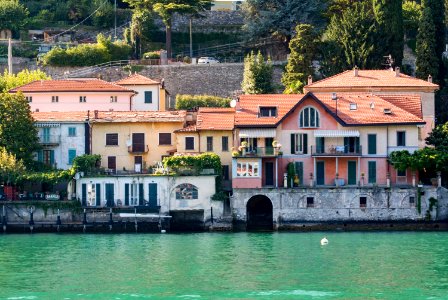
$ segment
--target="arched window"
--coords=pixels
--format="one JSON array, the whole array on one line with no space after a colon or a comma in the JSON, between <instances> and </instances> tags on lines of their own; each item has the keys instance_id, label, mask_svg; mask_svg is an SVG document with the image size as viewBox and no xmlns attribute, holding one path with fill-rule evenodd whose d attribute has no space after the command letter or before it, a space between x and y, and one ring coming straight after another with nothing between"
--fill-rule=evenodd
<instances>
[{"instance_id":1,"label":"arched window","mask_svg":"<svg viewBox=\"0 0 448 300\"><path fill-rule=\"evenodd\" d=\"M181 184L176 187L175 189L176 199L179 200L183 200L198 199L198 188L195 186L191 184L185 183L186 184Z\"/></svg>"},{"instance_id":2,"label":"arched window","mask_svg":"<svg viewBox=\"0 0 448 300\"><path fill-rule=\"evenodd\" d=\"M299 127L303 128L307 128L320 127L320 122L319 113L315 108L311 107L306 107L300 112L299 119Z\"/></svg>"}]
</instances>

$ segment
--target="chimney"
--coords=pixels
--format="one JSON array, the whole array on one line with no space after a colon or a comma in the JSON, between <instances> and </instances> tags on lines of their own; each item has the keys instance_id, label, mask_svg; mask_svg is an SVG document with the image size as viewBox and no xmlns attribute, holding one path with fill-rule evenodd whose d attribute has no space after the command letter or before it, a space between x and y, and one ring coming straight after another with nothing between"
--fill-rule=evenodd
<instances>
[{"instance_id":1,"label":"chimney","mask_svg":"<svg viewBox=\"0 0 448 300\"><path fill-rule=\"evenodd\" d=\"M308 83L307 84L309 85L313 83L313 80L311 75L309 75L308 78Z\"/></svg>"},{"instance_id":2,"label":"chimney","mask_svg":"<svg viewBox=\"0 0 448 300\"><path fill-rule=\"evenodd\" d=\"M98 119L98 110L94 110L94 119Z\"/></svg>"},{"instance_id":3,"label":"chimney","mask_svg":"<svg viewBox=\"0 0 448 300\"><path fill-rule=\"evenodd\" d=\"M239 96L236 101L236 111L241 111L240 101Z\"/></svg>"},{"instance_id":4,"label":"chimney","mask_svg":"<svg viewBox=\"0 0 448 300\"><path fill-rule=\"evenodd\" d=\"M358 77L358 70L359 70L357 66L355 66L354 69L354 76L357 77Z\"/></svg>"},{"instance_id":5,"label":"chimney","mask_svg":"<svg viewBox=\"0 0 448 300\"><path fill-rule=\"evenodd\" d=\"M395 75L396 77L400 77L400 67L396 67L395 70Z\"/></svg>"},{"instance_id":6,"label":"chimney","mask_svg":"<svg viewBox=\"0 0 448 300\"><path fill-rule=\"evenodd\" d=\"M431 75L428 75L428 80L426 80L430 83L433 83L433 79Z\"/></svg>"}]
</instances>

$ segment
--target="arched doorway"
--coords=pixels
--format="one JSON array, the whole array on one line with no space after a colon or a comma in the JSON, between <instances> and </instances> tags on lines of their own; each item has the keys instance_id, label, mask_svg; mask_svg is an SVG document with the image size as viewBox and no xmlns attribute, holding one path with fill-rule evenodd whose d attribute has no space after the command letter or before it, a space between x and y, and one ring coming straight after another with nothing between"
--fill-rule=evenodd
<instances>
[{"instance_id":1,"label":"arched doorway","mask_svg":"<svg viewBox=\"0 0 448 300\"><path fill-rule=\"evenodd\" d=\"M247 230L273 230L273 208L271 200L267 197L263 195L257 195L250 198L246 205L247 211Z\"/></svg>"}]
</instances>

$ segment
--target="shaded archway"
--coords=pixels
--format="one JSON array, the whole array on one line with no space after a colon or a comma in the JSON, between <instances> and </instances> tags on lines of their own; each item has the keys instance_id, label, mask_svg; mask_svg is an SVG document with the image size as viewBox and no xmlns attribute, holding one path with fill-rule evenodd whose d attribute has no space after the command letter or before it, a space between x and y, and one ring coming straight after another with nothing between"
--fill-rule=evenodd
<instances>
[{"instance_id":1,"label":"shaded archway","mask_svg":"<svg viewBox=\"0 0 448 300\"><path fill-rule=\"evenodd\" d=\"M247 221L247 230L273 230L273 208L271 200L267 197L263 195L257 195L250 198L246 205Z\"/></svg>"}]
</instances>

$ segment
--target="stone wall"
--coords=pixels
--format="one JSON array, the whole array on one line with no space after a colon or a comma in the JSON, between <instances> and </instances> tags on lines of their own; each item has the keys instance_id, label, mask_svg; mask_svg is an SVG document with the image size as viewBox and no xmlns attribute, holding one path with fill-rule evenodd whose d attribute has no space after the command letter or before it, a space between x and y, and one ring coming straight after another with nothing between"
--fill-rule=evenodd
<instances>
[{"instance_id":1,"label":"stone wall","mask_svg":"<svg viewBox=\"0 0 448 300\"><path fill-rule=\"evenodd\" d=\"M273 207L273 223L277 227L284 223L319 222L342 222L353 221L357 222L400 221L417 221L424 220L429 206L429 198L433 197L438 199L437 206L431 210L431 220L448 220L448 193L445 188L423 187L421 197L421 213L418 213L416 206L418 200L416 188L316 188L292 189L235 189L231 202L235 222L245 223L247 219L246 205L253 196L260 195L266 196L271 200ZM367 204L365 208L360 208L360 197L367 197ZM307 207L307 197L314 197L314 207ZM410 204L410 197L414 197L414 204Z\"/></svg>"}]
</instances>

